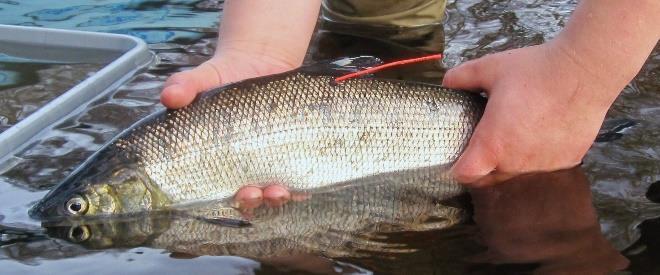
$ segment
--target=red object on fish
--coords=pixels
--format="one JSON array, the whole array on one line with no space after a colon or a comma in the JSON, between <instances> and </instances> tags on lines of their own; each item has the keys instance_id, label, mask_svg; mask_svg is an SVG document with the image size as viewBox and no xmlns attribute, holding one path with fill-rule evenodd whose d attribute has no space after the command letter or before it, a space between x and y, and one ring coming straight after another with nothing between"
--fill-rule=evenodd
<instances>
[{"instance_id":1,"label":"red object on fish","mask_svg":"<svg viewBox=\"0 0 660 275\"><path fill-rule=\"evenodd\" d=\"M407 64L416 63L422 62L430 60L438 60L442 58L442 54L436 54L432 55L415 58L407 59L392 62L384 64L374 67L365 69L357 72L351 73L335 78L335 82L339 83L340 82L349 79L358 77L363 75L368 74L388 68Z\"/></svg>"}]
</instances>

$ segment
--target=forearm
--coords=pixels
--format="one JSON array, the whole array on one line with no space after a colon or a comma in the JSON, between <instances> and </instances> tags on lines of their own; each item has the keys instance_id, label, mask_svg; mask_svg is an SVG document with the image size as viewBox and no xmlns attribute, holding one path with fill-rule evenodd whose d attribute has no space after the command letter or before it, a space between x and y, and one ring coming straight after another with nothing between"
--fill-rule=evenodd
<instances>
[{"instance_id":1,"label":"forearm","mask_svg":"<svg viewBox=\"0 0 660 275\"><path fill-rule=\"evenodd\" d=\"M617 0L582 0L574 12L565 28L552 43L556 43L564 54L568 55L570 59L583 69L586 75L590 76L592 81L598 81L604 87L610 87L598 95L587 95L588 98L600 101L605 105L609 106L623 88L639 71L660 37L660 1L656 0L623 1Z\"/></svg>"},{"instance_id":2,"label":"forearm","mask_svg":"<svg viewBox=\"0 0 660 275\"><path fill-rule=\"evenodd\" d=\"M320 0L291 0L286 2L267 0L226 0L224 7L223 17L220 24L218 45L216 51L216 56L221 56L227 53L236 53L256 56L271 59L272 62L279 62L292 67L296 67L302 63L316 23L320 7Z\"/></svg>"}]
</instances>

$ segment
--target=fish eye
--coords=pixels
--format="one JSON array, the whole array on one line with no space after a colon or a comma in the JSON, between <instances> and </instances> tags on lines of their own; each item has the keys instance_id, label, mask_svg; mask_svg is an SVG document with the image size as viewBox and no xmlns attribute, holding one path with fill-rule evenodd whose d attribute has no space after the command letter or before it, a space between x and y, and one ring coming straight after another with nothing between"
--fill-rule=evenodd
<instances>
[{"instance_id":1,"label":"fish eye","mask_svg":"<svg viewBox=\"0 0 660 275\"><path fill-rule=\"evenodd\" d=\"M91 234L90 230L89 230L88 226L84 225L80 225L80 226L71 227L69 231L68 236L69 240L73 241L74 242L81 242L85 241L90 238Z\"/></svg>"},{"instance_id":2,"label":"fish eye","mask_svg":"<svg viewBox=\"0 0 660 275\"><path fill-rule=\"evenodd\" d=\"M73 216L84 215L88 208L88 204L86 200L80 196L76 195L71 198L67 201L65 205L65 212Z\"/></svg>"}]
</instances>

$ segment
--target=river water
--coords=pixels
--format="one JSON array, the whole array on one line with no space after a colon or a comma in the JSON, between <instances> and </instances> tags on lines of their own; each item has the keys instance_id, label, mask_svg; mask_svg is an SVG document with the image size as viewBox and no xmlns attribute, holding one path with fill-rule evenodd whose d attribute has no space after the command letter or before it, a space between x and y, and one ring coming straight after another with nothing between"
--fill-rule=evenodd
<instances>
[{"instance_id":1,"label":"river water","mask_svg":"<svg viewBox=\"0 0 660 275\"><path fill-rule=\"evenodd\" d=\"M526 273L534 270L609 271L625 267L634 273L658 274L660 267L654 260L660 257L660 203L660 178L660 50L657 46L639 75L626 87L609 112L598 139L587 155L581 168L515 179L502 187L473 191L469 212L473 215L453 226L391 232L370 232L391 246L408 247L407 252L392 253L387 250L369 250L359 254L337 254L308 251L255 257L248 253L218 253L153 242L118 242L101 248L82 245L46 233L38 222L27 217L27 209L87 157L115 135L139 119L161 108L158 103L161 86L169 74L195 67L213 54L222 1L138 1L96 0L38 1L0 1L0 23L128 34L143 38L157 57L157 62L113 93L88 104L84 110L44 133L39 140L0 166L0 268L3 274L16 274L21 272L82 274L97 273L148 274L157 272L206 274L297 273L468 273ZM401 40L393 34L376 37L368 35L373 30L323 24L315 37L306 62L344 56L370 54L386 59L413 56L444 48L445 57L442 66L423 65L382 73L386 77L439 82L445 68L494 52L541 43L553 37L564 25L577 1L468 1L448 1L444 27L435 29L422 40ZM11 107L0 109L0 129L7 127L38 107L61 90L50 91L44 87L73 85L83 76L98 69L97 65L76 64L63 66L29 64L11 71L28 73L27 82L13 83L11 79L0 80L0 103ZM21 91L46 91L47 96L22 96ZM196 239L208 245L215 245L214 240Z\"/></svg>"}]
</instances>

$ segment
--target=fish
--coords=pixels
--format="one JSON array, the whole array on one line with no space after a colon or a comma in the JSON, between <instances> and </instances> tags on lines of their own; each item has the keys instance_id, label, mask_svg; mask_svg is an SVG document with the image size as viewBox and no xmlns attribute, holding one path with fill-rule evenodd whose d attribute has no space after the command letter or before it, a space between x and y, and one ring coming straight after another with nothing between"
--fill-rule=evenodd
<instances>
[{"instance_id":1,"label":"fish","mask_svg":"<svg viewBox=\"0 0 660 275\"><path fill-rule=\"evenodd\" d=\"M434 230L440 232L464 223L470 217L467 198L460 195L456 196L457 187L449 192L443 182L448 178L447 167L427 167L408 171L380 174L356 180L343 188L315 193L310 199L290 202L279 207L262 206L254 210L250 227L230 227L200 219L184 213L213 209L216 202L207 203L175 212L158 212L124 218L72 220L42 223L48 236L79 245L93 251L108 249L143 247L161 249L177 255L202 256L232 255L258 259L303 254L324 255L328 257L371 257L384 254L410 253L416 250L401 243L389 241L384 236L391 233Z\"/></svg>"},{"instance_id":2,"label":"fish","mask_svg":"<svg viewBox=\"0 0 660 275\"><path fill-rule=\"evenodd\" d=\"M453 163L465 147L485 108L485 98L475 93L450 90L434 84L374 78L355 78L336 83L335 76L345 74L346 63L335 62L328 66L312 65L279 74L250 79L226 85L207 92L187 107L157 112L139 121L100 149L30 209L29 214L38 219L126 215L175 208L193 203L215 200L229 200L241 186L280 183L293 191L312 192L317 189L336 186L374 175ZM452 190L461 188L452 179L444 183ZM228 207L225 215L239 216Z\"/></svg>"}]
</instances>

